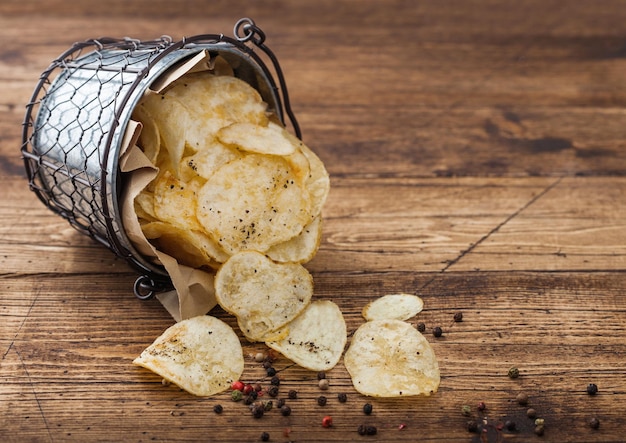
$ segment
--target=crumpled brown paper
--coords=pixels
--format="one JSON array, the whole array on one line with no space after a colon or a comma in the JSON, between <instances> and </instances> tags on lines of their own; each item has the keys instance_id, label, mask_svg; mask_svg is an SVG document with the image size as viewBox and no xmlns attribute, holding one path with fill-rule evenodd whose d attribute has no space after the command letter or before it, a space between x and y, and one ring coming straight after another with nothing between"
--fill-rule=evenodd
<instances>
[{"instance_id":1,"label":"crumpled brown paper","mask_svg":"<svg viewBox=\"0 0 626 443\"><path fill-rule=\"evenodd\" d=\"M134 121L130 121L126 129L120 153L120 169L125 175L125 185L122 197L122 218L126 233L138 252L148 260L162 264L172 281L175 290L160 293L155 296L176 321L205 314L217 304L214 292L214 274L179 264L176 259L156 249L145 237L141 229L134 207L134 199L157 175L158 169L153 165L136 144L142 125ZM211 59L207 51L203 51L178 66L174 67L157 79L150 89L157 92L166 88L169 84L188 72L211 69L215 68L215 60Z\"/></svg>"}]
</instances>

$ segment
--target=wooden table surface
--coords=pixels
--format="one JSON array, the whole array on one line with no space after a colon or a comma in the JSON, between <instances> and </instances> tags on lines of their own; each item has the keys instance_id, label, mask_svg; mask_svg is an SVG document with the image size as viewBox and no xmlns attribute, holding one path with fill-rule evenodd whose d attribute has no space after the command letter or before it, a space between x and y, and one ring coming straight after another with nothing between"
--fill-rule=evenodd
<instances>
[{"instance_id":1,"label":"wooden table surface","mask_svg":"<svg viewBox=\"0 0 626 443\"><path fill-rule=\"evenodd\" d=\"M50 1L20 0L0 4L0 282L0 441L188 441L255 442L267 431L272 442L349 441L486 441L617 442L626 439L626 221L626 4L621 1L495 0L393 1L355 0L280 1ZM422 296L426 309L410 322L424 322L442 371L440 391L430 398L370 399L355 393L342 361L329 373L328 405L319 407L316 373L298 368L282 357L277 360L283 398L290 389L299 391L288 418L273 410L257 421L227 393L197 399L130 362L174 321L157 300L139 301L131 291L137 274L126 263L52 213L29 191L20 152L24 108L43 69L74 42L104 36L150 39L166 34L176 39L203 33L231 34L234 23L242 16L253 17L281 62L305 142L319 154L331 174L332 189L324 211L324 237L316 258L307 265L315 280L315 298L331 299L341 307L351 333L363 322L359 312L367 302L387 293L408 292ZM260 364L247 357L243 379L268 384ZM534 420L525 415L530 406L545 420L544 436L534 435ZM377 436L359 436L359 424L377 426ZM487 432L469 433L467 420L478 420ZM528 407L514 401L519 392L530 396ZM246 356L265 350L243 342ZM325 414L335 419L331 429L320 426ZM364 416L361 405L371 401L375 412ZM428 331L441 325L444 336L435 339ZM500 428L507 419L517 424L515 432ZM519 379L507 377L512 365L520 369ZM231 317L216 309L213 314L234 325ZM586 393L591 382L600 388L595 396ZM471 418L461 414L462 405L471 406ZM600 420L598 430L588 425L593 416ZM212 411L217 403L225 408L221 416ZM453 322L455 312L463 313L463 322ZM349 397L346 403L336 401L342 391Z\"/></svg>"}]
</instances>

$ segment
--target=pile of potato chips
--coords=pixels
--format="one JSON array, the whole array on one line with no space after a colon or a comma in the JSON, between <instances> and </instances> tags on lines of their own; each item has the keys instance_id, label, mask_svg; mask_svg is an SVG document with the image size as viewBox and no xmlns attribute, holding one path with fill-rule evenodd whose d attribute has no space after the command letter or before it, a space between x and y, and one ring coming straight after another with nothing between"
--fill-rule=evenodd
<instances>
[{"instance_id":1,"label":"pile of potato chips","mask_svg":"<svg viewBox=\"0 0 626 443\"><path fill-rule=\"evenodd\" d=\"M342 312L334 302L322 300L313 301L313 279L303 264L312 259L319 247L321 235L321 211L329 191L329 176L321 160L301 141L289 133L267 109L257 91L245 82L230 75L216 75L210 72L197 72L183 76L160 93L148 92L134 110L133 119L143 124L138 143L148 158L158 169L157 177L135 198L135 209L144 235L157 249L175 258L181 264L215 273L215 295L219 306L236 317L241 332L250 342L263 342L304 368L317 371L330 370L341 360L347 340L347 330ZM400 294L384 297L368 305L363 312L367 322L356 331L345 357L345 364L358 391L367 395L388 396L429 394L436 391L439 381L437 361L428 343L418 331L403 321L421 311L423 305L418 297ZM228 325L211 316L202 315L179 322L167 330L134 361L191 393L203 396L221 392L241 376L244 365L241 343Z\"/></svg>"}]
</instances>

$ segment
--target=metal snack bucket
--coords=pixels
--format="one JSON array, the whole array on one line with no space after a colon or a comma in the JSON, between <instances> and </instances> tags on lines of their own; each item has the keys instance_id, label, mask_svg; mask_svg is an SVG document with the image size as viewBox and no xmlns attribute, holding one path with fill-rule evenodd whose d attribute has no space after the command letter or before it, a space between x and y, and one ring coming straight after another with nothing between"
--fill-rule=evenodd
<instances>
[{"instance_id":1,"label":"metal snack bucket","mask_svg":"<svg viewBox=\"0 0 626 443\"><path fill-rule=\"evenodd\" d=\"M76 43L59 57L43 72L26 109L21 150L31 190L54 212L64 218L79 231L91 237L130 263L141 274L135 283L134 291L139 298L146 298L157 292L171 287L170 279L164 269L139 254L127 236L122 223L120 198L124 185L124 174L120 172L119 159L122 140L133 110L146 90L166 71L203 51L226 60L237 77L247 82L257 90L272 112L284 123L286 113L297 137L301 137L297 122L291 110L284 78L276 57L265 44L265 35L251 19L243 18L234 25L234 39L218 34L208 34L185 38L176 42L166 36L150 41L103 38ZM255 52L255 48L261 50L269 59L278 83L262 58Z\"/></svg>"}]
</instances>

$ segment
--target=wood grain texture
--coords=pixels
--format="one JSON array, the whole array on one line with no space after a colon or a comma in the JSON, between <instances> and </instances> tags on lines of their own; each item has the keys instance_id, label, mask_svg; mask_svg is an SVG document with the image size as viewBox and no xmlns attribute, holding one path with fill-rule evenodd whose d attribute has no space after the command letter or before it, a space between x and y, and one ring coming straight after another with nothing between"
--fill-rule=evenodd
<instances>
[{"instance_id":1,"label":"wood grain texture","mask_svg":"<svg viewBox=\"0 0 626 443\"><path fill-rule=\"evenodd\" d=\"M363 0L273 1L50 1L26 0L0 3L0 289L0 440L11 442L182 441L256 442L265 430L274 442L414 441L427 442L535 441L558 442L622 442L626 433L622 411L626 403L626 137L626 81L626 10L622 1L494 0L388 1ZM315 280L315 298L335 300L344 313L350 334L362 323L361 310L368 302L386 293L409 292L422 296L426 307L411 323L424 322L441 366L441 390L430 398L370 399L357 394L341 361L329 374L330 390L320 391L315 374L278 357L281 398L291 389L299 391L288 418L273 410L257 421L226 393L207 399L193 397L130 362L173 321L157 300L139 301L131 294L136 272L110 251L80 234L43 206L28 188L19 149L24 108L43 69L74 42L100 36L153 38L166 33L174 38L218 31L230 35L236 19L253 16L281 61L305 141L321 156L331 174L332 188L324 213L324 235L318 255L307 265ZM245 381L269 384L262 366L250 357L265 347L244 341ZM546 423L544 436L534 434L534 421L525 415L531 406ZM467 420L486 420L485 434L467 432ZM358 436L359 424L376 425L377 437ZM519 406L514 399L520 391L530 395L529 407ZM218 308L211 312L236 328L233 318ZM497 430L508 419L516 422L516 431ZM333 428L321 428L322 416L333 415ZM507 374L510 367L518 366L521 376L512 380ZM442 326L443 336L436 339L429 333L434 326ZM361 412L365 401L375 406L370 417ZM585 393L589 382L600 387L596 396ZM472 406L471 418L461 415L462 405ZM589 427L591 417L600 418L600 429ZM317 396L328 396L326 407L317 406ZM349 396L345 404L336 399L341 391ZM463 322L453 322L455 312L463 312ZM225 408L220 416L212 411L217 403ZM480 413L475 406L482 400L488 407Z\"/></svg>"}]
</instances>

